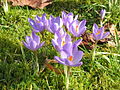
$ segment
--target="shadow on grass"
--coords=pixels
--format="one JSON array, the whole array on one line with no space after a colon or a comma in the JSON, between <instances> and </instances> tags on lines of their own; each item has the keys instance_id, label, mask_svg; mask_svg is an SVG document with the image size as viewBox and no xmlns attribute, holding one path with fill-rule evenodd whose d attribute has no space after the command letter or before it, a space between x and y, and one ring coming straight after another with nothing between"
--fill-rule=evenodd
<instances>
[{"instance_id":1,"label":"shadow on grass","mask_svg":"<svg viewBox=\"0 0 120 90\"><path fill-rule=\"evenodd\" d=\"M0 36L0 44L1 42L0 47L0 59L3 60L7 61L9 64L9 62L13 62L16 56L17 56L17 52L20 52L20 47L19 46L14 44L13 42L6 38L2 37L2 39ZM16 54L16 55L15 56L15 54ZM19 56L19 55L18 54L18 56Z\"/></svg>"},{"instance_id":2,"label":"shadow on grass","mask_svg":"<svg viewBox=\"0 0 120 90\"><path fill-rule=\"evenodd\" d=\"M99 19L100 19L99 13L102 8L104 8L103 6L95 2L91 2L91 4L87 4L84 2L82 2L78 1L80 2L74 1L56 1L58 2L54 2L50 5L49 5L44 9L43 9L47 14L51 14L55 16L61 16L61 12L64 11L68 12L67 13L71 12L75 15L79 15L78 19L81 20L86 19L88 24L91 25L94 23L99 23Z\"/></svg>"}]
</instances>

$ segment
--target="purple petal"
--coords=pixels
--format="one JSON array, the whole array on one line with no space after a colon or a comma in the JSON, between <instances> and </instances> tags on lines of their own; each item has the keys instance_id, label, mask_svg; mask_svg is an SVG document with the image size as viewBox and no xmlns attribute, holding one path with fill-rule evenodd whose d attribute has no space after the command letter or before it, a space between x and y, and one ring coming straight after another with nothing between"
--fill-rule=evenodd
<instances>
[{"instance_id":1,"label":"purple petal","mask_svg":"<svg viewBox=\"0 0 120 90\"><path fill-rule=\"evenodd\" d=\"M28 21L33 28L36 28L35 21L30 18L28 18Z\"/></svg>"},{"instance_id":2,"label":"purple petal","mask_svg":"<svg viewBox=\"0 0 120 90\"><path fill-rule=\"evenodd\" d=\"M23 43L26 48L30 49L29 43L28 45L27 43L23 41Z\"/></svg>"},{"instance_id":3,"label":"purple petal","mask_svg":"<svg viewBox=\"0 0 120 90\"><path fill-rule=\"evenodd\" d=\"M111 32L107 32L103 35L102 39L106 38L110 33Z\"/></svg>"},{"instance_id":4,"label":"purple petal","mask_svg":"<svg viewBox=\"0 0 120 90\"><path fill-rule=\"evenodd\" d=\"M101 14L101 18L102 20L105 16L106 10L104 9L102 9L100 13Z\"/></svg>"},{"instance_id":5,"label":"purple petal","mask_svg":"<svg viewBox=\"0 0 120 90\"><path fill-rule=\"evenodd\" d=\"M34 41L38 44L40 43L40 37L35 34L35 32L32 32L32 37Z\"/></svg>"},{"instance_id":6,"label":"purple petal","mask_svg":"<svg viewBox=\"0 0 120 90\"><path fill-rule=\"evenodd\" d=\"M100 34L97 35L97 39L99 40L102 39L104 32L104 27L102 27L97 31L100 31Z\"/></svg>"},{"instance_id":7,"label":"purple petal","mask_svg":"<svg viewBox=\"0 0 120 90\"><path fill-rule=\"evenodd\" d=\"M79 62L79 63L71 65L71 66L75 67L80 66L84 63L83 62Z\"/></svg>"},{"instance_id":8,"label":"purple petal","mask_svg":"<svg viewBox=\"0 0 120 90\"><path fill-rule=\"evenodd\" d=\"M71 37L68 33L65 38L65 41L66 43L71 42Z\"/></svg>"},{"instance_id":9,"label":"purple petal","mask_svg":"<svg viewBox=\"0 0 120 90\"><path fill-rule=\"evenodd\" d=\"M60 52L61 56L62 59L66 59L68 56L66 52L64 51L62 51Z\"/></svg>"},{"instance_id":10,"label":"purple petal","mask_svg":"<svg viewBox=\"0 0 120 90\"><path fill-rule=\"evenodd\" d=\"M93 28L93 33L97 33L98 27L96 23L94 23Z\"/></svg>"},{"instance_id":11,"label":"purple petal","mask_svg":"<svg viewBox=\"0 0 120 90\"><path fill-rule=\"evenodd\" d=\"M31 37L29 36L24 37L26 38L26 42L29 43L31 42Z\"/></svg>"},{"instance_id":12,"label":"purple petal","mask_svg":"<svg viewBox=\"0 0 120 90\"><path fill-rule=\"evenodd\" d=\"M85 27L86 23L86 20L82 20L79 25L80 29L81 28Z\"/></svg>"},{"instance_id":13,"label":"purple petal","mask_svg":"<svg viewBox=\"0 0 120 90\"><path fill-rule=\"evenodd\" d=\"M80 39L78 40L73 43L73 47L80 45L80 44L82 41L82 39Z\"/></svg>"},{"instance_id":14,"label":"purple petal","mask_svg":"<svg viewBox=\"0 0 120 90\"><path fill-rule=\"evenodd\" d=\"M30 49L34 51L37 49L37 47L36 49L37 43L35 41L31 41L30 44Z\"/></svg>"},{"instance_id":15,"label":"purple petal","mask_svg":"<svg viewBox=\"0 0 120 90\"><path fill-rule=\"evenodd\" d=\"M44 45L45 41L43 42L36 47L37 49L42 47Z\"/></svg>"},{"instance_id":16,"label":"purple petal","mask_svg":"<svg viewBox=\"0 0 120 90\"><path fill-rule=\"evenodd\" d=\"M72 42L68 42L70 43L66 43L63 47L63 50L69 55L67 56L72 56L72 48L73 50Z\"/></svg>"},{"instance_id":17,"label":"purple petal","mask_svg":"<svg viewBox=\"0 0 120 90\"><path fill-rule=\"evenodd\" d=\"M65 64L69 66L75 67L79 66L83 64L84 63L80 62L76 64L73 63L73 62L66 59L65 60Z\"/></svg>"},{"instance_id":18,"label":"purple petal","mask_svg":"<svg viewBox=\"0 0 120 90\"><path fill-rule=\"evenodd\" d=\"M54 59L56 60L61 64L66 65L65 62L65 60L60 58L57 56L55 56Z\"/></svg>"},{"instance_id":19,"label":"purple petal","mask_svg":"<svg viewBox=\"0 0 120 90\"><path fill-rule=\"evenodd\" d=\"M82 59L83 53L82 51L76 51L76 49L73 53L73 63L76 64Z\"/></svg>"}]
</instances>

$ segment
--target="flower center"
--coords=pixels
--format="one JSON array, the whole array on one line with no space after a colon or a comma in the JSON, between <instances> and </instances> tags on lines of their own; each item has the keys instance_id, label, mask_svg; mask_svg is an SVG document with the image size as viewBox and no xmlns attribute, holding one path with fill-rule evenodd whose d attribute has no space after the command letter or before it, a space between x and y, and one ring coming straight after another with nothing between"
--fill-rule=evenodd
<instances>
[{"instance_id":1,"label":"flower center","mask_svg":"<svg viewBox=\"0 0 120 90\"><path fill-rule=\"evenodd\" d=\"M78 25L76 25L76 32L78 32Z\"/></svg>"},{"instance_id":2,"label":"flower center","mask_svg":"<svg viewBox=\"0 0 120 90\"><path fill-rule=\"evenodd\" d=\"M99 31L95 34L98 35L102 32L100 31Z\"/></svg>"},{"instance_id":3,"label":"flower center","mask_svg":"<svg viewBox=\"0 0 120 90\"><path fill-rule=\"evenodd\" d=\"M62 41L62 46L66 45L65 44L65 41Z\"/></svg>"},{"instance_id":4,"label":"flower center","mask_svg":"<svg viewBox=\"0 0 120 90\"><path fill-rule=\"evenodd\" d=\"M68 60L73 61L73 57L71 55L70 57L69 55Z\"/></svg>"}]
</instances>

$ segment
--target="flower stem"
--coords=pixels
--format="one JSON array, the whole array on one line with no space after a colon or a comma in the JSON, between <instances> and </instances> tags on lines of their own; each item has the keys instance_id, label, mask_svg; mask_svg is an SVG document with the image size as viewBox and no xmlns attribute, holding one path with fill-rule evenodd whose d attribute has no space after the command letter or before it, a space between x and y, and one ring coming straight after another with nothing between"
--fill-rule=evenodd
<instances>
[{"instance_id":1,"label":"flower stem","mask_svg":"<svg viewBox=\"0 0 120 90\"><path fill-rule=\"evenodd\" d=\"M69 90L69 81L70 71L70 67L68 66L64 66L65 78L66 86L66 90Z\"/></svg>"},{"instance_id":2,"label":"flower stem","mask_svg":"<svg viewBox=\"0 0 120 90\"><path fill-rule=\"evenodd\" d=\"M103 20L100 20L100 24L102 28L103 25Z\"/></svg>"},{"instance_id":3,"label":"flower stem","mask_svg":"<svg viewBox=\"0 0 120 90\"><path fill-rule=\"evenodd\" d=\"M35 60L35 63L36 67L35 72L38 73L39 71L39 64L37 55L37 51L34 52L36 62Z\"/></svg>"},{"instance_id":4,"label":"flower stem","mask_svg":"<svg viewBox=\"0 0 120 90\"><path fill-rule=\"evenodd\" d=\"M98 41L95 42L95 47L93 49L92 60L92 62L94 62L95 56L95 54L97 46Z\"/></svg>"}]
</instances>

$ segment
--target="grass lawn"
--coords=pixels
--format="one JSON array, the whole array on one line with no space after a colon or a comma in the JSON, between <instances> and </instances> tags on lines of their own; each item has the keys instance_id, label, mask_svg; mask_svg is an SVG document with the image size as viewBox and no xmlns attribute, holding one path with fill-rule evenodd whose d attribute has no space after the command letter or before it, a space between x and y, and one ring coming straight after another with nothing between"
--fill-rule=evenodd
<instances>
[{"instance_id":1,"label":"grass lawn","mask_svg":"<svg viewBox=\"0 0 120 90\"><path fill-rule=\"evenodd\" d=\"M46 13L48 19L50 15L56 16L54 17L61 16L61 11L66 11L67 13L71 12L75 15L78 15L78 19L81 20L86 19L87 21L87 30L85 31L92 33L92 28L94 23L96 23L100 26L100 14L99 14L101 9L106 9L107 12L105 18L105 24L108 23L116 25L116 31L118 31L119 33L120 27L120 1L114 0L54 0L52 4L47 6L43 9L33 9L27 6L21 7L20 6L12 7L9 3L9 7L8 12L5 12L3 7L1 4L0 9L0 90L56 90L65 90L66 83L65 82L65 75L63 74L57 74L53 71L52 71L48 68L43 67L44 65L46 58L51 60L55 58L53 57L58 55L58 54L52 45L51 41L54 37L54 35L46 30L42 34L38 33L37 33L41 38L41 42L45 41L45 45L41 48L38 51L38 61L40 66L41 72L39 72L37 76L34 72L34 64L35 58L33 52L32 52L25 47L22 43L23 39L25 42L25 37L31 35L32 29L28 21L28 17L34 19L36 15L40 16L41 17L43 13ZM115 46L114 47L108 46L108 43L105 43L99 44L96 50L96 55L93 63L92 60L92 50L90 50L84 47L79 47L84 53L84 55L82 59L83 65L82 65L78 67L73 67L72 66L69 81L70 79L69 90L120 90L120 55L119 34L118 36L117 32L115 36L111 36L111 39L115 42ZM64 69L64 65L57 63L49 63L52 65L56 68L59 69L63 70ZM43 68L44 68L44 70L42 71ZM109 27L108 30L109 32Z\"/></svg>"}]
</instances>

